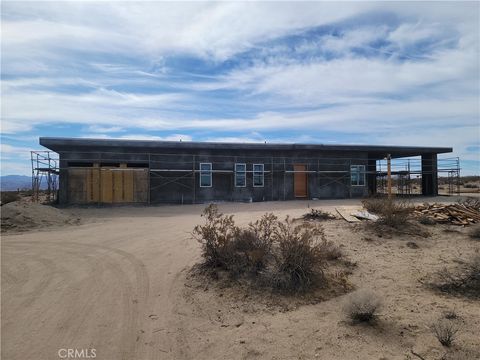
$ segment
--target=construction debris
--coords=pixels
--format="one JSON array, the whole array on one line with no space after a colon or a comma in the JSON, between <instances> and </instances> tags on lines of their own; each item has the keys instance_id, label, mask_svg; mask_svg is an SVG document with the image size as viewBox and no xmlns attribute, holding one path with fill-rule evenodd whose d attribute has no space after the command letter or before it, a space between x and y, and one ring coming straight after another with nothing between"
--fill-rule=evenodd
<instances>
[{"instance_id":1,"label":"construction debris","mask_svg":"<svg viewBox=\"0 0 480 360\"><path fill-rule=\"evenodd\" d=\"M335 215L332 214L321 210L315 209L312 208L310 213L307 213L303 215L303 219L306 220L329 220L336 219Z\"/></svg>"},{"instance_id":2,"label":"construction debris","mask_svg":"<svg viewBox=\"0 0 480 360\"><path fill-rule=\"evenodd\" d=\"M480 222L480 212L476 207L465 204L449 204L447 205L434 203L436 204L425 204L416 206L413 213L416 217L426 216L432 219L438 223L446 223L456 225L468 225Z\"/></svg>"},{"instance_id":3,"label":"construction debris","mask_svg":"<svg viewBox=\"0 0 480 360\"><path fill-rule=\"evenodd\" d=\"M339 215L345 220L350 223L361 222L361 220L351 215L352 212L356 212L361 211L361 209L357 207L338 207L336 208L335 208Z\"/></svg>"},{"instance_id":4,"label":"construction debris","mask_svg":"<svg viewBox=\"0 0 480 360\"><path fill-rule=\"evenodd\" d=\"M353 216L362 220L362 219L374 221L376 221L380 218L378 216L369 212L365 210L363 211L358 211L351 214Z\"/></svg>"}]
</instances>

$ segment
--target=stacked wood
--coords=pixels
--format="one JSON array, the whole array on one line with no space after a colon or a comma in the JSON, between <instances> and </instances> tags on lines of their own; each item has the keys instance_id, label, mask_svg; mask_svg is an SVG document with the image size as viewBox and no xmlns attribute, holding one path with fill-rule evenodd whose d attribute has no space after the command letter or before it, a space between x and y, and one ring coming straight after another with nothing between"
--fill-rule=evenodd
<instances>
[{"instance_id":1,"label":"stacked wood","mask_svg":"<svg viewBox=\"0 0 480 360\"><path fill-rule=\"evenodd\" d=\"M456 225L467 225L476 223L480 223L480 212L478 208L467 204L427 204L415 206L413 213L416 217L426 216L432 219L438 223L446 223Z\"/></svg>"}]
</instances>

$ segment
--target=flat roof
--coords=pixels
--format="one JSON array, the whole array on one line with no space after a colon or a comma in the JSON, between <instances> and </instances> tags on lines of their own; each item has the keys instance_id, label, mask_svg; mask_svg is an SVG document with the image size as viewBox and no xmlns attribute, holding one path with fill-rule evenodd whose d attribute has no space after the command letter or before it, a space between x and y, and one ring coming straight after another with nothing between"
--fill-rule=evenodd
<instances>
[{"instance_id":1,"label":"flat roof","mask_svg":"<svg viewBox=\"0 0 480 360\"><path fill-rule=\"evenodd\" d=\"M358 151L371 153L373 157L383 158L386 154L390 154L394 157L400 157L415 156L432 153L448 153L454 150L449 147L428 147L406 146L374 145L357 145L343 144L345 145L319 144L275 143L235 143L213 142L175 141L143 140L109 139L79 138L49 137L40 137L39 140L40 145L57 152L71 151L80 147L91 148L125 148L138 150L143 148L147 152L157 149L206 150L222 149L227 150L253 150L288 151L296 150L331 151Z\"/></svg>"}]
</instances>

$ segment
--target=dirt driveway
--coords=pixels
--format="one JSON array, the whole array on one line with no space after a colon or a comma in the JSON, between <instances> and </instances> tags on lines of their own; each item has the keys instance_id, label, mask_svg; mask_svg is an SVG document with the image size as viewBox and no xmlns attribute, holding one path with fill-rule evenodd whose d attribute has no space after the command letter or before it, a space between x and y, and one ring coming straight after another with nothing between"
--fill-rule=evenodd
<instances>
[{"instance_id":1,"label":"dirt driveway","mask_svg":"<svg viewBox=\"0 0 480 360\"><path fill-rule=\"evenodd\" d=\"M360 264L351 280L357 285L367 284L386 295L387 309L391 309L383 324L375 330L351 327L342 320L340 300L336 299L285 312L263 308L247 302L238 304L212 290L202 289L195 292L185 287L186 274L192 265L199 261L199 247L188 234L200 219L201 205L137 208L69 209L86 221L82 225L15 234L3 234L1 248L2 290L2 359L61 359L61 349L95 349L96 359L242 359L257 358L268 359L315 358L330 359L405 358L405 352L412 347L433 354L442 352L426 328L428 321L442 309L455 307L466 320L466 328L460 340L465 348L476 351L474 327L478 332L478 303L463 299L456 300L432 295L419 284L417 280L455 257L471 253L476 246L461 233L455 234L459 240L453 245L451 234L429 240L416 240L420 248L415 251L405 246L405 241L366 242L356 235L353 227L340 220L331 222L326 228L328 238L341 244L350 258ZM236 214L237 222L245 224L267 211L273 211L278 215L299 216L307 211L307 206L319 207L320 202L287 202L219 205L222 211ZM333 211L335 206L356 203L351 201L321 202L324 208Z\"/></svg>"}]
</instances>

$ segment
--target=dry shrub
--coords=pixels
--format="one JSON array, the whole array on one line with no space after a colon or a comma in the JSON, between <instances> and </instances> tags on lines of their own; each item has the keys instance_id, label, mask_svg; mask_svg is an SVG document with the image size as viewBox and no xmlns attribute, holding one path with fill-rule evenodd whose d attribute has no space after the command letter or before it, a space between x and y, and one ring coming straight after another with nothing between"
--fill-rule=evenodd
<instances>
[{"instance_id":1,"label":"dry shrub","mask_svg":"<svg viewBox=\"0 0 480 360\"><path fill-rule=\"evenodd\" d=\"M381 214L384 208L386 200L389 200L385 197L370 197L372 198L367 198L362 200L362 204L363 206L368 212L379 215Z\"/></svg>"},{"instance_id":2,"label":"dry shrub","mask_svg":"<svg viewBox=\"0 0 480 360\"><path fill-rule=\"evenodd\" d=\"M249 224L248 228L240 228L235 225L233 217L221 214L215 205L208 205L202 215L205 219L205 223L194 228L192 236L200 242L205 266L209 268L220 268L225 270L232 276L248 275L259 285L287 292L300 292L305 291L320 283L324 278L324 269L328 260L336 260L343 255L341 249L332 242L327 241L322 228L317 224L305 222L296 223L288 217L284 221L280 221L272 214L266 214L255 222Z\"/></svg>"},{"instance_id":3,"label":"dry shrub","mask_svg":"<svg viewBox=\"0 0 480 360\"><path fill-rule=\"evenodd\" d=\"M320 245L321 249L322 256L327 260L337 260L343 257L343 252L341 248L332 241L328 241L324 239Z\"/></svg>"},{"instance_id":4,"label":"dry shrub","mask_svg":"<svg viewBox=\"0 0 480 360\"><path fill-rule=\"evenodd\" d=\"M196 225L191 235L201 243L202 249L202 255L205 261L205 264L214 267L221 267L228 268L232 251L232 243L240 231L234 224L233 215L227 216L219 212L216 205L210 203L204 210L201 216L205 218L205 225Z\"/></svg>"},{"instance_id":5,"label":"dry shrub","mask_svg":"<svg viewBox=\"0 0 480 360\"><path fill-rule=\"evenodd\" d=\"M469 234L471 238L475 239L480 240L480 225L477 225L471 229L470 234Z\"/></svg>"},{"instance_id":6,"label":"dry shrub","mask_svg":"<svg viewBox=\"0 0 480 360\"><path fill-rule=\"evenodd\" d=\"M20 195L16 192L1 192L1 205L4 205L8 203L20 200Z\"/></svg>"},{"instance_id":7,"label":"dry shrub","mask_svg":"<svg viewBox=\"0 0 480 360\"><path fill-rule=\"evenodd\" d=\"M381 306L381 301L376 294L368 290L364 289L360 289L352 293L348 296L343 309L345 313L348 318L355 322L366 322L370 323L375 319L378 314L377 313Z\"/></svg>"},{"instance_id":8,"label":"dry shrub","mask_svg":"<svg viewBox=\"0 0 480 360\"><path fill-rule=\"evenodd\" d=\"M418 218L418 222L421 224L426 225L436 225L436 220L426 215L422 215Z\"/></svg>"},{"instance_id":9,"label":"dry shrub","mask_svg":"<svg viewBox=\"0 0 480 360\"><path fill-rule=\"evenodd\" d=\"M287 217L284 222L277 222L277 228L275 234L276 241L278 244L278 251L275 255L275 263L267 277L273 281L273 286L279 290L290 291L306 291L323 278L323 269L325 265L325 254L322 252L325 241L323 229L316 225L309 223L305 223L294 225L292 220ZM318 238L322 238L322 242L317 242Z\"/></svg>"},{"instance_id":10,"label":"dry shrub","mask_svg":"<svg viewBox=\"0 0 480 360\"><path fill-rule=\"evenodd\" d=\"M412 207L410 203L404 200L398 199L393 199L386 197L380 197L376 198L370 198L362 200L362 204L366 210L379 216L377 223L395 228L400 228L406 225L409 215L412 211Z\"/></svg>"},{"instance_id":11,"label":"dry shrub","mask_svg":"<svg viewBox=\"0 0 480 360\"><path fill-rule=\"evenodd\" d=\"M451 320L459 318L459 317L455 310L448 310L443 313L444 318L447 319Z\"/></svg>"},{"instance_id":12,"label":"dry shrub","mask_svg":"<svg viewBox=\"0 0 480 360\"><path fill-rule=\"evenodd\" d=\"M444 318L441 318L431 325L431 329L434 334L438 340L442 345L446 347L450 347L455 339L456 335L459 330L456 324L452 321Z\"/></svg>"},{"instance_id":13,"label":"dry shrub","mask_svg":"<svg viewBox=\"0 0 480 360\"><path fill-rule=\"evenodd\" d=\"M467 197L467 198L459 200L458 203L465 206L472 207L477 210L480 211L480 199L472 197Z\"/></svg>"},{"instance_id":14,"label":"dry shrub","mask_svg":"<svg viewBox=\"0 0 480 360\"><path fill-rule=\"evenodd\" d=\"M337 218L333 215L327 212L321 210L315 209L312 208L310 212L303 215L302 218L305 220L329 220Z\"/></svg>"},{"instance_id":15,"label":"dry shrub","mask_svg":"<svg viewBox=\"0 0 480 360\"><path fill-rule=\"evenodd\" d=\"M438 280L433 285L441 291L454 294L459 294L478 298L480 295L480 254L476 253L471 259L459 265L453 270L444 269L437 273Z\"/></svg>"}]
</instances>

